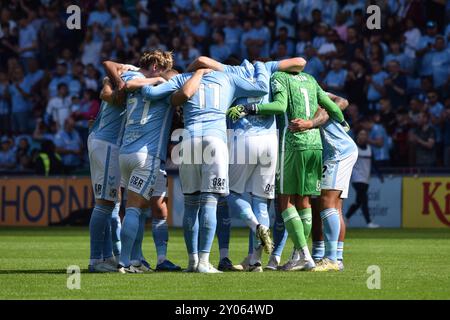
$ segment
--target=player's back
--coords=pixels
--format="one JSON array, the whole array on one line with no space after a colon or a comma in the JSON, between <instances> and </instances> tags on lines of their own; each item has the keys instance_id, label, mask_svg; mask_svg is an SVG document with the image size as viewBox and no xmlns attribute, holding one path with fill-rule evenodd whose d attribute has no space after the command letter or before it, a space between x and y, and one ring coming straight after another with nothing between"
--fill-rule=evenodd
<instances>
[{"instance_id":1,"label":"player's back","mask_svg":"<svg viewBox=\"0 0 450 320\"><path fill-rule=\"evenodd\" d=\"M190 136L216 136L221 138L226 142L226 112L232 103L235 97L235 86L230 80L230 76L223 72L219 72L215 71L205 75L202 79L198 90L195 95L190 98L183 106L183 110L185 129L189 131Z\"/></svg>"},{"instance_id":2,"label":"player's back","mask_svg":"<svg viewBox=\"0 0 450 320\"><path fill-rule=\"evenodd\" d=\"M273 74L271 84L272 92L276 92L280 90L284 87L288 95L286 112L283 115L277 116L277 122L282 134L282 138L285 142L287 148L294 150L322 149L321 139L319 129L313 129L294 133L287 129L291 120L299 118L306 120L312 119L318 108L318 85L315 79L310 75L303 72L296 74L292 74L284 72L277 72Z\"/></svg>"},{"instance_id":3,"label":"player's back","mask_svg":"<svg viewBox=\"0 0 450 320\"><path fill-rule=\"evenodd\" d=\"M119 146L121 143L123 133L125 116L125 109L121 106L117 106L111 105L104 101L102 101L99 113L90 131L91 137L95 139L105 141L113 144Z\"/></svg>"},{"instance_id":4,"label":"player's back","mask_svg":"<svg viewBox=\"0 0 450 320\"><path fill-rule=\"evenodd\" d=\"M323 151L323 156L324 160L340 160L344 159L352 154L357 153L358 151L356 144L353 140L345 131L344 127L331 118L320 128L320 132L322 137Z\"/></svg>"},{"instance_id":5,"label":"player's back","mask_svg":"<svg viewBox=\"0 0 450 320\"><path fill-rule=\"evenodd\" d=\"M165 161L167 149L168 137L172 122L173 110L170 106L167 99L152 101L146 98L142 95L141 90L137 90L129 93L127 97L125 129L121 148L120 152L126 154L138 152L144 152L161 159ZM137 78L145 77L139 72L127 72L125 75L125 81Z\"/></svg>"},{"instance_id":6,"label":"player's back","mask_svg":"<svg viewBox=\"0 0 450 320\"><path fill-rule=\"evenodd\" d=\"M240 130L246 135L260 135L276 133L276 125L275 116L271 115L248 115L248 116L237 121L233 122L229 118L227 124L230 129L236 130ZM231 73L246 79L253 80L255 76L255 68L248 60L244 60L239 66L230 66L224 65L224 72ZM254 103L258 104L270 102L270 92L262 97L247 97L236 99L235 104L243 104ZM271 75L278 70L278 62L274 61L269 61L264 64L270 80ZM266 85L270 88L269 83Z\"/></svg>"}]
</instances>

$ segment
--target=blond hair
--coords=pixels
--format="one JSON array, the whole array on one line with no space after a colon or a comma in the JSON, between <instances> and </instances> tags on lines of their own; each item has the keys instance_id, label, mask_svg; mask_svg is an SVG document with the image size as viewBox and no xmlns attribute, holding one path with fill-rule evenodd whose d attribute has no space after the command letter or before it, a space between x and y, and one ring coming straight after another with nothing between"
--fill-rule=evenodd
<instances>
[{"instance_id":1,"label":"blond hair","mask_svg":"<svg viewBox=\"0 0 450 320\"><path fill-rule=\"evenodd\" d=\"M140 59L140 67L144 69L149 69L151 65L155 65L160 68L164 70L168 70L172 68L173 66L173 57L172 52L168 51L163 51L158 49L156 50L148 51L143 53Z\"/></svg>"}]
</instances>

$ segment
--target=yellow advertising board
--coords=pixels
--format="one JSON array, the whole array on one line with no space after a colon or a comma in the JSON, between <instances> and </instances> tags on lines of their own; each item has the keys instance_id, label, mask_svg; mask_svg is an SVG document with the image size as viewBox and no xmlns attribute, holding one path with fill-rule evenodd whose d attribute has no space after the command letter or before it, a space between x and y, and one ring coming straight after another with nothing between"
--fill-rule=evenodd
<instances>
[{"instance_id":1,"label":"yellow advertising board","mask_svg":"<svg viewBox=\"0 0 450 320\"><path fill-rule=\"evenodd\" d=\"M403 227L410 228L450 228L450 177L423 177L419 178L411 177L405 177L403 180L403 194L402 199L403 206L402 223Z\"/></svg>"},{"instance_id":2,"label":"yellow advertising board","mask_svg":"<svg viewBox=\"0 0 450 320\"><path fill-rule=\"evenodd\" d=\"M46 226L50 223L56 223L69 215L69 213L80 209L93 208L94 201L90 177L80 177L50 178L40 177L6 178L2 177L0 180L0 226Z\"/></svg>"}]
</instances>

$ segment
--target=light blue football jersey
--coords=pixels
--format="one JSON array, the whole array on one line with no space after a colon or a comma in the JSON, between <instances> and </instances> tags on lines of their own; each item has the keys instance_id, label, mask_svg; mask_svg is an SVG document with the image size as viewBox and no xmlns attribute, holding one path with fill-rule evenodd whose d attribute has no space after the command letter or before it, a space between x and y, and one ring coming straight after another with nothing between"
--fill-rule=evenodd
<instances>
[{"instance_id":1,"label":"light blue football jersey","mask_svg":"<svg viewBox=\"0 0 450 320\"><path fill-rule=\"evenodd\" d=\"M215 71L207 74L203 76L199 89L183 106L184 124L185 128L191 137L208 136L212 136L220 138L225 142L227 137L226 128L226 112L236 98L245 97L260 97L266 95L269 89L269 78L266 70L262 62L255 64L255 80L251 81L234 74ZM149 98L161 99L166 97L173 92L181 88L187 80L191 77L192 73L188 73L175 76L167 82L154 87L146 86L142 89L143 94Z\"/></svg>"},{"instance_id":2,"label":"light blue football jersey","mask_svg":"<svg viewBox=\"0 0 450 320\"><path fill-rule=\"evenodd\" d=\"M263 135L276 133L276 121L274 115L266 116L250 115L235 122L234 122L229 119L227 121L228 128L236 130L240 129L242 131L235 131L236 133L240 132L245 135ZM248 60L244 60L240 66L235 66L223 65L224 72L235 74L244 78L252 80L255 77L253 65ZM251 97L240 98L235 101L235 104L241 104L254 103L261 104L270 102L271 92L261 97L257 98ZM279 62L271 61L264 63L269 79L273 73L279 70ZM269 90L270 92L270 86L268 82Z\"/></svg>"},{"instance_id":3,"label":"light blue football jersey","mask_svg":"<svg viewBox=\"0 0 450 320\"><path fill-rule=\"evenodd\" d=\"M323 153L322 153L324 161L331 160L336 160L338 161L344 159L353 153L358 152L357 147L355 143L351 137L346 133L342 125L330 118L324 125L320 127L320 131L322 140L323 149Z\"/></svg>"},{"instance_id":4,"label":"light blue football jersey","mask_svg":"<svg viewBox=\"0 0 450 320\"><path fill-rule=\"evenodd\" d=\"M169 135L172 123L174 109L168 104L168 99L160 100L151 100L143 96L140 89L133 92L129 93L127 97L125 129L122 144L120 151L121 154L127 154L141 152L147 153L164 161L166 160ZM124 74L124 82L137 78L145 78L142 73L134 71L129 71Z\"/></svg>"},{"instance_id":5,"label":"light blue football jersey","mask_svg":"<svg viewBox=\"0 0 450 320\"><path fill-rule=\"evenodd\" d=\"M124 130L126 109L122 106L116 106L109 104L105 101L101 102L100 110L92 127L90 133L94 139L105 141L113 144L119 146L121 145ZM123 74L121 79L125 79Z\"/></svg>"}]
</instances>

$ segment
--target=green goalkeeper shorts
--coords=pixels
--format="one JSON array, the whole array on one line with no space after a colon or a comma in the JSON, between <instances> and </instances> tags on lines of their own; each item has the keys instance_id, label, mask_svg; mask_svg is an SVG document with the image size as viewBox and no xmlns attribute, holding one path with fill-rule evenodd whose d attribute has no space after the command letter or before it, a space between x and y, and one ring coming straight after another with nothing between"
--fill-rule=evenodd
<instances>
[{"instance_id":1,"label":"green goalkeeper shorts","mask_svg":"<svg viewBox=\"0 0 450 320\"><path fill-rule=\"evenodd\" d=\"M322 173L322 150L296 150L294 151L285 151L280 154L279 168L276 181L277 183L276 190L278 194L287 194L307 196L308 195L320 195L321 188L320 184Z\"/></svg>"}]
</instances>

